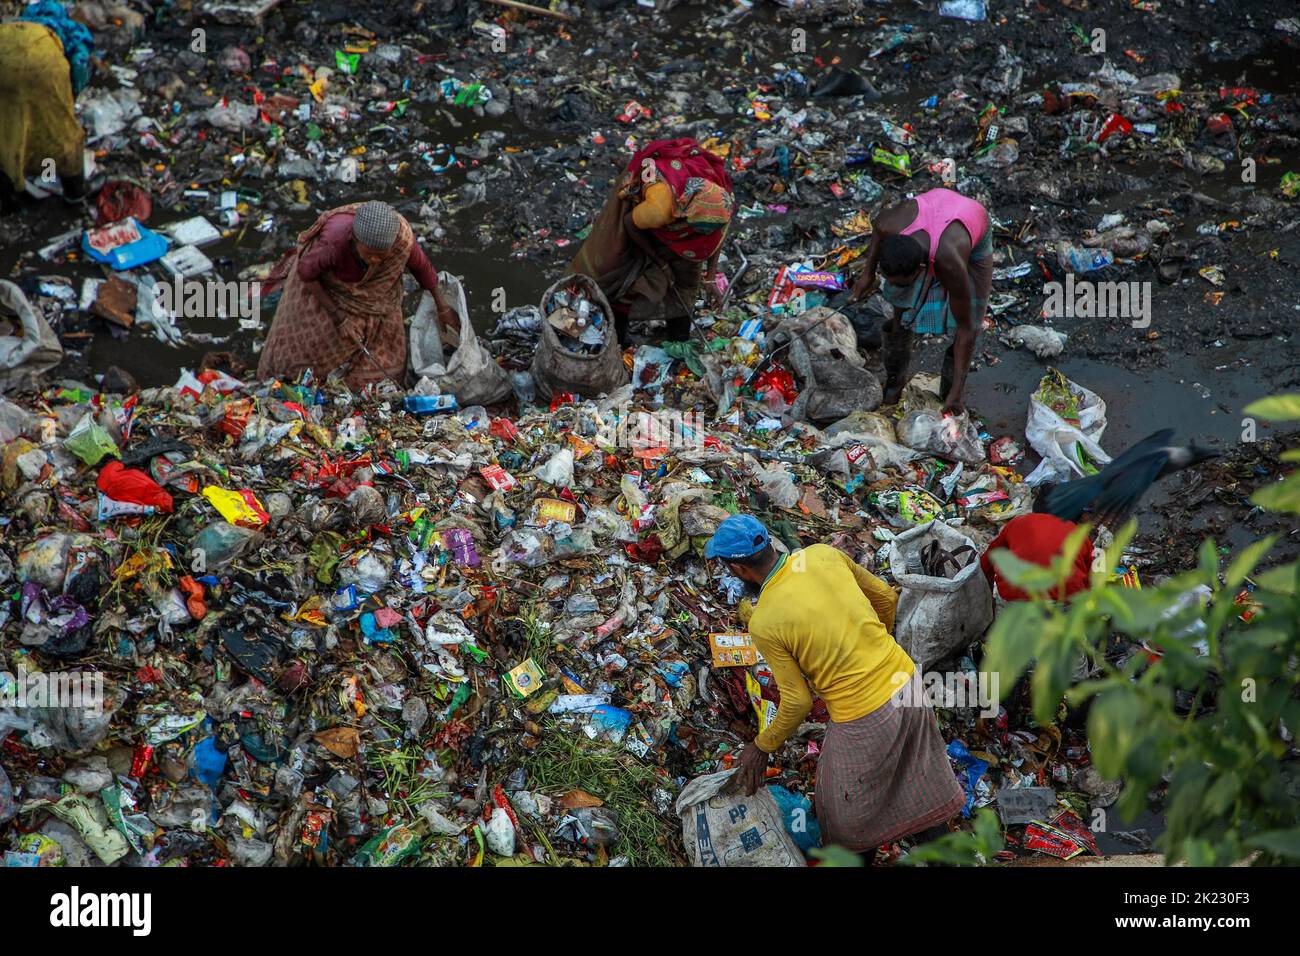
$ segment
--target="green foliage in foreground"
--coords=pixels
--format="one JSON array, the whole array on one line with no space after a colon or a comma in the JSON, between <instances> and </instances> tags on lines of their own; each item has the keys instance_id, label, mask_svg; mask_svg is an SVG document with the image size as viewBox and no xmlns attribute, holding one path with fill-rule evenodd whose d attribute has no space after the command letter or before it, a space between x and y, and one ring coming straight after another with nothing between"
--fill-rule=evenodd
<instances>
[{"instance_id":1,"label":"green foliage in foreground","mask_svg":"<svg viewBox=\"0 0 1300 956\"><path fill-rule=\"evenodd\" d=\"M1227 865L1250 857L1256 865L1300 863L1300 761L1289 759L1285 736L1300 730L1300 561L1254 573L1277 540L1273 536L1252 542L1223 569L1213 540L1203 541L1196 567L1156 587L1137 590L1109 585L1107 561L1097 562L1089 591L1077 594L1065 608L1043 597L1065 580L1089 529L1082 527L1072 535L1059 562L1047 569L1022 562L1004 551L992 558L1009 581L1038 597L1008 606L991 628L981 669L996 675L1004 696L1031 665L1030 690L1035 721L1051 722L1062 699L1076 706L1092 699L1087 728L1092 758L1099 773L1125 783L1116 809L1128 821L1146 806L1149 791L1167 781L1166 830L1155 843L1170 864ZM990 859L987 828L997 822L990 816L971 833L953 834L911 852L908 862L957 864ZM1258 489L1251 501L1271 511L1300 516L1300 471ZM1287 394L1253 403L1245 413L1276 420L1300 420L1300 396ZM1118 666L1104 659L1107 642L1115 632L1160 651L1158 660L1139 653ZM1256 585L1252 597L1260 606L1251 622L1243 622L1234 598L1247 582ZM1102 667L1097 677L1072 686L1073 668L1082 653ZM1114 564L1132 539L1136 526L1130 521L1107 551ZM1197 585L1207 585L1213 595L1205 606L1182 599ZM1177 690L1191 696L1191 708L1175 708ZM1289 450L1282 460L1300 462L1300 450Z\"/></svg>"}]
</instances>

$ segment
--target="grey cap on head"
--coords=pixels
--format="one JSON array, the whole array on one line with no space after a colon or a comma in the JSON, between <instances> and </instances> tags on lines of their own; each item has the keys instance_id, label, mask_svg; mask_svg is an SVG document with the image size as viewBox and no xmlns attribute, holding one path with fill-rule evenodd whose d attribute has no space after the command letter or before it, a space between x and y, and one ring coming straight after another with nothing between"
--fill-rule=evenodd
<instances>
[{"instance_id":1,"label":"grey cap on head","mask_svg":"<svg viewBox=\"0 0 1300 956\"><path fill-rule=\"evenodd\" d=\"M389 249L397 238L400 226L400 217L390 205L381 201L368 201L356 209L353 227L353 235L357 242L375 249Z\"/></svg>"}]
</instances>

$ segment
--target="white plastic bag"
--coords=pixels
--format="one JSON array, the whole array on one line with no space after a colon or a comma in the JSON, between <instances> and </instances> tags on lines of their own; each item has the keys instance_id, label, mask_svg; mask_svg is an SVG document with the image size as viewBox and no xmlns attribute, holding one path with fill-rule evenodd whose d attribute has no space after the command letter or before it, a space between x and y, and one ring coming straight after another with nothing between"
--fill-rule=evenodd
<instances>
[{"instance_id":1,"label":"white plastic bag","mask_svg":"<svg viewBox=\"0 0 1300 956\"><path fill-rule=\"evenodd\" d=\"M903 471L908 463L923 455L922 453L897 443L891 439L884 439L873 433L863 432L841 432L825 444L825 448L837 448L850 449L860 445L865 449L870 457L869 465L859 462L857 468L872 473L877 473L887 468L892 468Z\"/></svg>"},{"instance_id":2,"label":"white plastic bag","mask_svg":"<svg viewBox=\"0 0 1300 956\"><path fill-rule=\"evenodd\" d=\"M676 810L682 821L684 846L692 865L696 867L801 867L806 865L802 853L786 831L776 802L763 786L750 798L741 793L721 794L721 790L734 774L733 770L696 777L688 783L677 799Z\"/></svg>"},{"instance_id":3,"label":"white plastic bag","mask_svg":"<svg viewBox=\"0 0 1300 956\"><path fill-rule=\"evenodd\" d=\"M426 292L412 321L409 335L411 364L414 377L431 379L442 394L454 394L461 406L494 404L506 400L512 392L510 377L481 343L470 322L465 294L457 277L443 273L440 277L444 297L457 314L460 324L459 342L450 359L444 362L443 345L432 294Z\"/></svg>"},{"instance_id":4,"label":"white plastic bag","mask_svg":"<svg viewBox=\"0 0 1300 956\"><path fill-rule=\"evenodd\" d=\"M930 453L942 458L973 464L982 463L985 459L985 449L979 437L979 430L965 411L959 416L944 415L941 411L929 408L919 408L907 413L897 424L898 439L903 445L916 450Z\"/></svg>"},{"instance_id":5,"label":"white plastic bag","mask_svg":"<svg viewBox=\"0 0 1300 956\"><path fill-rule=\"evenodd\" d=\"M1030 325L1021 325L1012 328L1000 337L1002 342L1013 348L1024 346L1039 358L1053 358L1062 354L1068 339L1067 335L1055 329Z\"/></svg>"},{"instance_id":6,"label":"white plastic bag","mask_svg":"<svg viewBox=\"0 0 1300 956\"><path fill-rule=\"evenodd\" d=\"M46 321L28 301L21 289L12 282L0 280L0 332L6 328L8 316L17 324L16 335L0 335L0 392L37 387L41 375L61 362L63 357L63 348L57 336Z\"/></svg>"},{"instance_id":7,"label":"white plastic bag","mask_svg":"<svg viewBox=\"0 0 1300 956\"><path fill-rule=\"evenodd\" d=\"M132 89L120 89L82 98L79 104L82 123L88 132L88 142L94 142L101 138L121 132L135 119L142 115L139 91ZM253 121L257 119L257 109L252 107Z\"/></svg>"},{"instance_id":8,"label":"white plastic bag","mask_svg":"<svg viewBox=\"0 0 1300 956\"><path fill-rule=\"evenodd\" d=\"M890 571L901 588L895 616L894 636L920 670L945 658L981 636L993 620L992 592L980 568L978 549L970 538L940 521L931 521L900 534L892 541L889 555ZM975 550L972 560L951 578L909 572L909 565L916 567L924 547L937 540L942 549L951 552L966 545Z\"/></svg>"},{"instance_id":9,"label":"white plastic bag","mask_svg":"<svg viewBox=\"0 0 1300 956\"><path fill-rule=\"evenodd\" d=\"M33 437L37 434L37 422L36 417L19 406L0 397L0 443L7 443L22 435Z\"/></svg>"},{"instance_id":10,"label":"white plastic bag","mask_svg":"<svg viewBox=\"0 0 1300 956\"><path fill-rule=\"evenodd\" d=\"M574 482L574 456L572 448L566 447L557 452L542 465L533 472L534 476L544 482L559 488L571 488Z\"/></svg>"},{"instance_id":11,"label":"white plastic bag","mask_svg":"<svg viewBox=\"0 0 1300 956\"><path fill-rule=\"evenodd\" d=\"M233 100L222 100L210 107L203 116L210 125L228 132L236 133L255 126L259 119L259 111L256 106Z\"/></svg>"},{"instance_id":12,"label":"white plastic bag","mask_svg":"<svg viewBox=\"0 0 1300 956\"><path fill-rule=\"evenodd\" d=\"M754 475L762 490L768 497L773 505L780 508L795 508L800 498L800 492L791 473L783 464L773 463L769 468L754 468Z\"/></svg>"},{"instance_id":13,"label":"white plastic bag","mask_svg":"<svg viewBox=\"0 0 1300 956\"><path fill-rule=\"evenodd\" d=\"M1098 444L1107 424L1105 402L1096 394L1066 379L1054 369L1043 378L1037 391L1031 396L1025 436L1032 447L1043 459L1025 481L1031 487L1047 482L1069 481L1087 474L1081 463L1081 454L1100 467L1112 459ZM1052 385L1054 376L1058 376L1075 401L1077 409L1077 425L1063 418L1044 401L1044 390Z\"/></svg>"}]
</instances>

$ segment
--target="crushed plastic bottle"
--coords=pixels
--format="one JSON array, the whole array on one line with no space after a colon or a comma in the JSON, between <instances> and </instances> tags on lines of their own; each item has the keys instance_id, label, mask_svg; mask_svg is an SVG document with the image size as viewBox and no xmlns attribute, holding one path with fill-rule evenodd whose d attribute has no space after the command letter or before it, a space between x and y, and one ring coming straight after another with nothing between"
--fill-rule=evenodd
<instances>
[{"instance_id":1,"label":"crushed plastic bottle","mask_svg":"<svg viewBox=\"0 0 1300 956\"><path fill-rule=\"evenodd\" d=\"M1092 249L1061 240L1057 247L1058 262L1062 268L1075 273L1087 273L1105 269L1114 263L1115 258L1113 253L1106 249Z\"/></svg>"},{"instance_id":2,"label":"crushed plastic bottle","mask_svg":"<svg viewBox=\"0 0 1300 956\"><path fill-rule=\"evenodd\" d=\"M984 0L946 0L938 6L938 14L943 17L959 19L974 22L987 20L986 6Z\"/></svg>"}]
</instances>

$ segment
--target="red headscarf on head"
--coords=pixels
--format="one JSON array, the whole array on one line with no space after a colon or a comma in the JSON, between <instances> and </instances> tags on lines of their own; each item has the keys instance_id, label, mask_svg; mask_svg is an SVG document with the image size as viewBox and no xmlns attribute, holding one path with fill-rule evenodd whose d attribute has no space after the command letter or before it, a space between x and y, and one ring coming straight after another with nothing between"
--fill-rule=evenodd
<instances>
[{"instance_id":1,"label":"red headscarf on head","mask_svg":"<svg viewBox=\"0 0 1300 956\"><path fill-rule=\"evenodd\" d=\"M689 178L696 176L704 178L716 183L731 191L732 184L722 159L702 147L693 138L681 138L670 140L659 140L648 143L634 154L628 166L629 171L639 174L643 159L653 159L660 173L677 194Z\"/></svg>"},{"instance_id":2,"label":"red headscarf on head","mask_svg":"<svg viewBox=\"0 0 1300 956\"><path fill-rule=\"evenodd\" d=\"M702 178L719 185L731 193L732 184L722 159L702 147L691 137L669 140L659 140L648 143L634 154L627 168L635 176L640 176L643 160L653 159L659 177L672 189L675 198L680 198L688 180L695 177ZM697 261L707 259L721 245L724 232L700 234L681 221L670 228L652 230L652 234L676 253Z\"/></svg>"}]
</instances>

